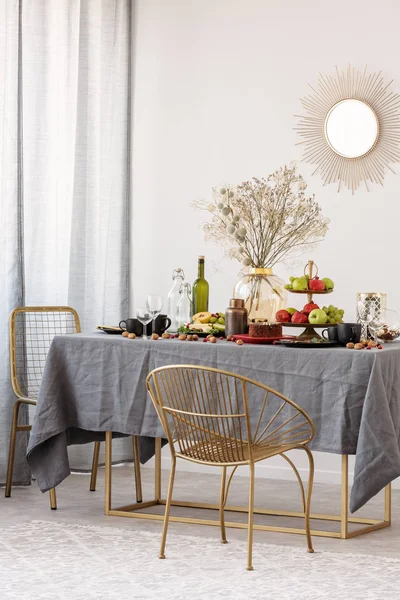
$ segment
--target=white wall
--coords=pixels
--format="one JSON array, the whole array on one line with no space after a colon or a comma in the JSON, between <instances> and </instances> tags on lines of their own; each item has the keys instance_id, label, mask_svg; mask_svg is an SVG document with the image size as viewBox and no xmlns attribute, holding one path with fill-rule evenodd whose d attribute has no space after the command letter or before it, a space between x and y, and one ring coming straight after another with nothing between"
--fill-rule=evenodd
<instances>
[{"instance_id":1,"label":"white wall","mask_svg":"<svg viewBox=\"0 0 400 600\"><path fill-rule=\"evenodd\" d=\"M190 206L191 200L210 197L212 187L225 182L235 183L254 176L264 176L286 162L301 159L301 147L296 145L294 114L302 114L299 98L309 93L308 83L315 84L319 73L332 73L337 65L344 68L347 64L382 72L388 81L394 79L394 91L400 92L400 75L398 25L400 18L400 5L390 0L338 0L333 4L316 0L136 0L135 16L133 144L132 285L132 310L151 292L168 294L173 267L183 266L189 280L195 279L197 254L206 254L212 310L225 310L240 266L223 258L220 247L205 242L199 226L203 216ZM387 172L384 188L375 185L369 193L361 189L354 197L347 190L338 194L334 186L323 186L318 176L311 177L314 166L301 163L301 172L332 222L326 240L312 253L303 257L316 259L322 273L336 281L336 292L330 300L346 310L347 319L355 318L355 296L358 291L387 291L389 307L400 309L400 294L398 261L400 208L399 201L400 177ZM325 454L319 466L336 471L338 462ZM292 273L278 266L275 271L284 277Z\"/></svg>"}]
</instances>

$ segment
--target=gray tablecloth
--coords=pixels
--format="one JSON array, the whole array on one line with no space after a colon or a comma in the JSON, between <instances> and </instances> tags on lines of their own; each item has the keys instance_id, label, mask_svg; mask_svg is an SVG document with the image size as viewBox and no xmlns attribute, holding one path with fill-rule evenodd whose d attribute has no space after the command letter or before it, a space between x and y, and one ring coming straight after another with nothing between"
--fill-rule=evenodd
<instances>
[{"instance_id":1,"label":"gray tablecloth","mask_svg":"<svg viewBox=\"0 0 400 600\"><path fill-rule=\"evenodd\" d=\"M247 376L273 387L299 404L313 419L317 430L311 449L332 453L356 455L354 481L349 508L353 513L400 474L400 344L388 345L381 351L352 351L342 348L300 349L272 346L238 345L228 342L208 343L171 340L149 341L133 340L98 333L55 337L47 358L28 450L28 462L42 492L57 485L70 473L66 446L71 443L84 443L104 438L103 433L106 429L121 434L144 436L141 442L141 460L145 461L153 454L154 438L164 435L150 399L146 393L145 378L153 368L170 364L197 364L220 368Z\"/></svg>"}]
</instances>

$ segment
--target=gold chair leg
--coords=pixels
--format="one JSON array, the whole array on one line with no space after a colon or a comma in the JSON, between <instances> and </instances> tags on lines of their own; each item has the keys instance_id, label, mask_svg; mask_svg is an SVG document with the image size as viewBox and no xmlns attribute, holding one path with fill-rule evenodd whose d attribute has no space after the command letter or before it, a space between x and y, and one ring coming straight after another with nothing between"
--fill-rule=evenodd
<instances>
[{"instance_id":1,"label":"gold chair leg","mask_svg":"<svg viewBox=\"0 0 400 600\"><path fill-rule=\"evenodd\" d=\"M56 493L55 488L51 488L49 491L50 503L51 510L56 510L57 508Z\"/></svg>"},{"instance_id":2,"label":"gold chair leg","mask_svg":"<svg viewBox=\"0 0 400 600\"><path fill-rule=\"evenodd\" d=\"M100 447L100 442L95 442L94 447L91 476L90 483L90 491L96 491L96 486L98 470L99 459Z\"/></svg>"},{"instance_id":3,"label":"gold chair leg","mask_svg":"<svg viewBox=\"0 0 400 600\"><path fill-rule=\"evenodd\" d=\"M137 503L141 503L143 499L142 496L141 470L140 463L139 439L138 436L132 436L133 447L134 465L135 482L136 494Z\"/></svg>"},{"instance_id":4,"label":"gold chair leg","mask_svg":"<svg viewBox=\"0 0 400 600\"><path fill-rule=\"evenodd\" d=\"M310 512L312 492L314 476L314 461L312 453L308 448L304 446L304 450L305 450L308 456L309 462L309 478L308 483L306 504L305 513L305 526L307 542L308 550L309 554L314 552L311 535L310 528Z\"/></svg>"},{"instance_id":5,"label":"gold chair leg","mask_svg":"<svg viewBox=\"0 0 400 600\"><path fill-rule=\"evenodd\" d=\"M104 511L105 515L108 515L111 509L111 505L112 475L112 431L107 431L105 435L105 502Z\"/></svg>"},{"instance_id":6,"label":"gold chair leg","mask_svg":"<svg viewBox=\"0 0 400 600\"><path fill-rule=\"evenodd\" d=\"M16 401L13 408L12 424L11 428L9 448L8 465L6 479L5 497L11 497L11 491L13 475L13 469L14 463L16 442L17 426L18 420L19 410L21 403L20 401Z\"/></svg>"},{"instance_id":7,"label":"gold chair leg","mask_svg":"<svg viewBox=\"0 0 400 600\"><path fill-rule=\"evenodd\" d=\"M176 458L172 456L172 464L171 466L169 482L167 498L165 510L164 521L160 551L159 558L161 559L165 559L165 551L166 541L169 519L171 505L176 466Z\"/></svg>"},{"instance_id":8,"label":"gold chair leg","mask_svg":"<svg viewBox=\"0 0 400 600\"><path fill-rule=\"evenodd\" d=\"M221 543L225 544L227 543L225 523L224 514L224 508L226 500L225 496L226 482L226 476L227 468L223 466L222 471L221 481L220 496L220 505L219 509L220 513L221 540Z\"/></svg>"},{"instance_id":9,"label":"gold chair leg","mask_svg":"<svg viewBox=\"0 0 400 600\"><path fill-rule=\"evenodd\" d=\"M155 500L158 502L161 498L161 482L162 484L161 477L161 438L156 438L155 441L155 491L154 489L155 495Z\"/></svg>"},{"instance_id":10,"label":"gold chair leg","mask_svg":"<svg viewBox=\"0 0 400 600\"><path fill-rule=\"evenodd\" d=\"M341 538L346 540L348 533L348 455L342 455L342 462L341 485Z\"/></svg>"},{"instance_id":11,"label":"gold chair leg","mask_svg":"<svg viewBox=\"0 0 400 600\"><path fill-rule=\"evenodd\" d=\"M255 469L254 462L250 462L249 466L250 470L249 495L249 500L248 523L248 559L247 570L253 570L252 560L253 538L254 512L254 497Z\"/></svg>"}]
</instances>

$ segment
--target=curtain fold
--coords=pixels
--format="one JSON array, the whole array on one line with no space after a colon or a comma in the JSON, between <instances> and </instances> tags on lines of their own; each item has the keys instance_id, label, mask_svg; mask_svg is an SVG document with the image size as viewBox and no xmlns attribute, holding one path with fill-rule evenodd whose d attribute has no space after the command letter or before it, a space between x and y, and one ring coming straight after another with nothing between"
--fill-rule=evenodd
<instances>
[{"instance_id":1,"label":"curtain fold","mask_svg":"<svg viewBox=\"0 0 400 600\"><path fill-rule=\"evenodd\" d=\"M10 0L0 3L0 58L0 85L3 89L0 108L0 140L2 147L0 162L2 189L0 220L2 235L2 258L0 262L5 288L0 292L2 317L0 335L0 483L4 481L13 396L10 385L8 359L8 315L16 305L71 305L79 312L83 331L92 331L97 324L115 325L128 314L129 268L128 232L129 228L131 9L131 0ZM70 454L72 468L89 471L91 464L91 447L73 447ZM24 459L26 438L21 432L16 460L15 481L27 482L28 476ZM115 459L132 458L132 448L130 440L120 440Z\"/></svg>"},{"instance_id":2,"label":"curtain fold","mask_svg":"<svg viewBox=\"0 0 400 600\"><path fill-rule=\"evenodd\" d=\"M5 482L12 411L15 399L10 378L8 317L13 308L24 303L24 280L23 275L24 263L23 240L23 186L21 185L23 173L22 118L22 76L21 1L0 2L0 83L2 90L0 96L0 181L1 185L0 200L0 268L1 296L0 309L1 313L0 332L0 484ZM26 484L30 482L30 475L24 457L28 434L21 432L18 436L14 470L14 480L16 484ZM28 415L26 408L22 406L20 414L21 423L26 423Z\"/></svg>"}]
</instances>

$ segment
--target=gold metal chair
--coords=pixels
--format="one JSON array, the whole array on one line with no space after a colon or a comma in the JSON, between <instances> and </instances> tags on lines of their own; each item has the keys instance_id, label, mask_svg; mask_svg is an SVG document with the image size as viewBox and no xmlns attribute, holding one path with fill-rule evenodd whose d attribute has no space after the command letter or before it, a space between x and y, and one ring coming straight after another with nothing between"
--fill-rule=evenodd
<instances>
[{"instance_id":1,"label":"gold metal chair","mask_svg":"<svg viewBox=\"0 0 400 600\"><path fill-rule=\"evenodd\" d=\"M44 307L19 307L13 310L10 316L10 359L12 387L17 397L13 410L5 493L5 497L11 497L11 492L17 433L21 431L31 431L31 424L18 424L19 412L21 405L36 405L45 362L50 345L54 335L80 333L80 322L78 314L73 308L65 306L46 306ZM136 491L138 502L142 501L138 438L133 437L133 444L135 468ZM90 490L95 492L100 448L100 443L95 441L90 484ZM55 488L50 490L50 505L52 509L57 509Z\"/></svg>"},{"instance_id":2,"label":"gold metal chair","mask_svg":"<svg viewBox=\"0 0 400 600\"><path fill-rule=\"evenodd\" d=\"M310 507L314 470L313 456L307 445L314 437L314 425L308 415L292 401L273 389L245 377L221 370L191 365L174 365L155 369L147 376L147 387L169 442L172 461L159 558L165 558L165 549L177 458L202 464L222 467L222 473L219 510L222 543L227 543L224 516L224 511L233 474L238 466L248 465L250 470L248 521L248 571L252 568L255 463L276 455L282 455L295 471L302 491L307 545L309 553L313 551L310 529ZM301 479L295 466L285 453L293 449L302 449L307 453L309 461L309 477L306 496ZM234 468L227 481L227 467Z\"/></svg>"}]
</instances>

